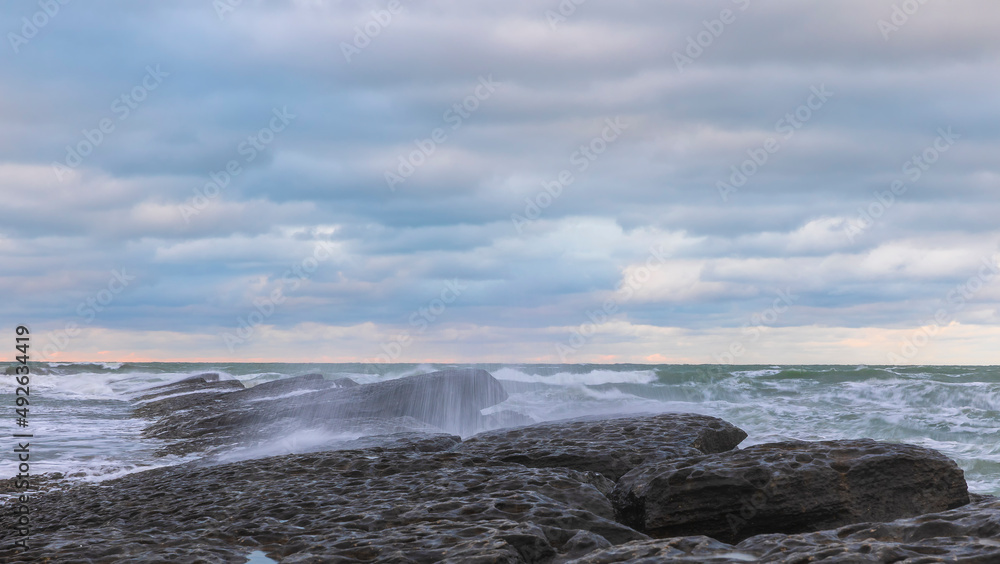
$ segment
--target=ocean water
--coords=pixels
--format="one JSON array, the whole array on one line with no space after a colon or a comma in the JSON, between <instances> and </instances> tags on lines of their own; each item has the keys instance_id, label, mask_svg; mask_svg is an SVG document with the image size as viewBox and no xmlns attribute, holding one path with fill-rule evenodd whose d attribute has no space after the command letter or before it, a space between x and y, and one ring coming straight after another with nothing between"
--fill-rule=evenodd
<instances>
[{"instance_id":1,"label":"ocean water","mask_svg":"<svg viewBox=\"0 0 1000 564\"><path fill-rule=\"evenodd\" d=\"M487 370L503 383L511 398L489 411L514 410L540 421L594 414L692 412L720 417L744 429L750 435L741 446L790 439L812 440L868 438L927 446L945 453L963 467L971 492L1000 494L1000 367L936 366L894 367L856 366L739 366L474 364ZM149 422L131 417L131 400L148 388L205 372L216 372L249 385L313 372L367 383L465 365L384 365L376 372L360 364L147 363L43 363L32 367L30 418L32 474L59 472L74 480L98 482L145 469L184 462L199 456L157 457L153 453L166 443L141 438L141 430ZM304 429L254 452L241 452L238 458L274 455L328 448L355 436L323 436ZM14 424L14 376L6 375L0 388L0 406L8 406L2 421L6 436L25 431ZM15 458L8 447L0 458L0 474L6 478L17 473Z\"/></svg>"}]
</instances>

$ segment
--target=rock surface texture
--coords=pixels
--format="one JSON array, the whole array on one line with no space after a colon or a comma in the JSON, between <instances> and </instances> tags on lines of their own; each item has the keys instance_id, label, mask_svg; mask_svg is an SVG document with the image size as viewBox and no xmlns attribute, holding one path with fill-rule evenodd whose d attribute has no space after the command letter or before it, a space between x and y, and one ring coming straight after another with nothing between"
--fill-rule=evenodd
<instances>
[{"instance_id":1,"label":"rock surface texture","mask_svg":"<svg viewBox=\"0 0 1000 564\"><path fill-rule=\"evenodd\" d=\"M1000 561L1000 501L993 499L970 504L951 510L883 523L858 523L831 530L796 535L768 534L751 537L735 545L728 545L707 537L680 537L658 540L633 542L597 550L583 557L570 561L576 564L608 564L624 562L639 564L695 562L718 563L754 562L780 564L824 563L829 564L925 564L944 562L968 564L994 564Z\"/></svg>"},{"instance_id":2,"label":"rock surface texture","mask_svg":"<svg viewBox=\"0 0 1000 564\"><path fill-rule=\"evenodd\" d=\"M703 535L730 542L763 533L794 533L821 530L865 521L884 521L954 508L970 502L962 470L951 460L933 450L910 445L881 443L871 440L788 442L758 445L739 450L679 460L648 463L621 477L612 495L618 520L655 537Z\"/></svg>"},{"instance_id":3,"label":"rock surface texture","mask_svg":"<svg viewBox=\"0 0 1000 564\"><path fill-rule=\"evenodd\" d=\"M33 504L35 524L31 550L20 553L8 549L12 538L6 536L0 562L85 561L144 561L155 556L161 561L244 562L247 553L261 549L281 561L391 561L414 562L461 561L506 562L541 562L648 537L612 520L613 510L605 494L613 486L602 475L565 469L499 465L489 460L441 450L454 445L458 437L404 435L380 447L269 458L208 467L187 465L136 473L100 486L83 486L67 491L38 495Z\"/></svg>"},{"instance_id":4,"label":"rock surface texture","mask_svg":"<svg viewBox=\"0 0 1000 564\"><path fill-rule=\"evenodd\" d=\"M614 481L646 461L669 460L731 450L747 436L744 431L718 418L694 414L661 414L663 415L561 421L482 433L463 442L457 449L463 452L533 467L560 467L599 472Z\"/></svg>"}]
</instances>

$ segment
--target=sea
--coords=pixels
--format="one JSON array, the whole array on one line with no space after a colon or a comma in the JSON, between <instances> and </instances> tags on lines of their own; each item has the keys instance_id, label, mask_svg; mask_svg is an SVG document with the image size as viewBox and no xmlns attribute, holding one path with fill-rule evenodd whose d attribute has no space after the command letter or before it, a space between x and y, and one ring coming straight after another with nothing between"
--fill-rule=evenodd
<instances>
[{"instance_id":1,"label":"sea","mask_svg":"<svg viewBox=\"0 0 1000 564\"><path fill-rule=\"evenodd\" d=\"M355 364L185 363L107 363L33 363L27 428L16 425L14 375L1 376L0 403L6 411L1 421L9 438L14 433L31 433L31 474L61 473L67 481L100 482L143 470L188 462L199 455L157 457L154 453L167 443L141 437L142 429L150 422L131 416L131 401L149 388L210 371L249 385L318 372L329 378L349 377L362 384L451 368L474 367L488 370L507 389L510 399L483 412L514 410L538 422L601 414L691 412L715 416L735 424L749 433L742 446L793 439L810 440L871 438L934 448L955 460L964 471L971 492L1000 495L1000 366L846 366L840 365L776 366L696 365L409 364L373 365ZM354 436L320 436L295 432L264 450L241 457L269 456L334 448ZM18 473L12 437L0 456L0 478Z\"/></svg>"}]
</instances>

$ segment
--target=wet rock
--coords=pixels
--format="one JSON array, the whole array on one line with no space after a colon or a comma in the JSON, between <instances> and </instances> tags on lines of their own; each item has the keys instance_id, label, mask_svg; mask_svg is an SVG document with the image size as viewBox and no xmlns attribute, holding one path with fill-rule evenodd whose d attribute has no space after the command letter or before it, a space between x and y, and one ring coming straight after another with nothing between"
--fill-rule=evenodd
<instances>
[{"instance_id":1,"label":"wet rock","mask_svg":"<svg viewBox=\"0 0 1000 564\"><path fill-rule=\"evenodd\" d=\"M672 413L668 414L598 419L591 418L552 422L482 433L470 438L457 447L460 451L533 467L560 467L599 472L613 481L646 461L665 459L669 460L732 449L747 436L744 431L718 418L695 414Z\"/></svg>"},{"instance_id":2,"label":"wet rock","mask_svg":"<svg viewBox=\"0 0 1000 564\"><path fill-rule=\"evenodd\" d=\"M978 503L983 502L1000 500L997 496L986 494L980 494L969 492L970 503Z\"/></svg>"},{"instance_id":3,"label":"wet rock","mask_svg":"<svg viewBox=\"0 0 1000 564\"><path fill-rule=\"evenodd\" d=\"M865 523L846 526L831 531L794 535L763 535L750 538L739 544L738 548L760 555L762 561L775 562L816 561L822 556L824 562L895 563L953 562L990 564L1000 561L1000 501L995 500L971 504L948 511L933 513L886 523Z\"/></svg>"},{"instance_id":4,"label":"wet rock","mask_svg":"<svg viewBox=\"0 0 1000 564\"><path fill-rule=\"evenodd\" d=\"M17 487L19 484L23 484L23 478L12 477L0 480L0 496L7 494L14 496L26 493L32 495L38 492L58 490L70 487L76 484L60 472L54 472L50 473L32 474L28 479L28 488Z\"/></svg>"},{"instance_id":5,"label":"wet rock","mask_svg":"<svg viewBox=\"0 0 1000 564\"><path fill-rule=\"evenodd\" d=\"M936 451L912 445L881 443L871 440L788 442L752 446L745 449L685 459L648 463L621 477L611 497L619 521L656 537L703 535L730 542L763 533L794 533L819 530L866 521L885 521L953 508L970 502L963 473L954 462Z\"/></svg>"},{"instance_id":6,"label":"wet rock","mask_svg":"<svg viewBox=\"0 0 1000 564\"><path fill-rule=\"evenodd\" d=\"M187 378L173 383L154 387L144 390L142 395L133 399L134 413L135 417L150 418L161 417L201 405L214 404L225 394L245 390L243 384L235 380L220 380L218 373L207 373Z\"/></svg>"},{"instance_id":7,"label":"wet rock","mask_svg":"<svg viewBox=\"0 0 1000 564\"><path fill-rule=\"evenodd\" d=\"M322 374L314 373L300 376L279 379L254 385L241 394L241 399L264 398L269 396L274 397L294 392L300 392L325 389L333 387L341 387L330 380L326 380Z\"/></svg>"},{"instance_id":8,"label":"wet rock","mask_svg":"<svg viewBox=\"0 0 1000 564\"><path fill-rule=\"evenodd\" d=\"M280 553L276 554L283 564L339 561L433 563L465 564L470 562L479 563L538 563L561 562L597 548L612 546L605 539L586 531L572 531L505 520L486 520L473 524L443 520L435 523L423 523L390 529L376 534L351 531L347 539L317 539L313 545L285 557Z\"/></svg>"},{"instance_id":9,"label":"wet rock","mask_svg":"<svg viewBox=\"0 0 1000 564\"><path fill-rule=\"evenodd\" d=\"M801 564L815 562L834 564L929 564L935 562L960 562L964 564L993 564L1000 561L1000 501L993 500L969 504L956 509L883 523L860 523L829 530L794 535L768 534L751 537L733 546L705 537L677 537L659 540L637 541L595 551L572 562L576 564L608 564L622 562L642 564L681 562L754 562L780 564Z\"/></svg>"},{"instance_id":10,"label":"wet rock","mask_svg":"<svg viewBox=\"0 0 1000 564\"><path fill-rule=\"evenodd\" d=\"M544 562L576 556L589 549L649 538L612 520L612 505L594 482L609 485L600 475L555 468L525 468L449 451L456 438L400 435L374 448L267 458L214 466L192 464L137 473L96 486L82 486L66 491L39 494L33 501L34 529L31 550L15 556L6 543L0 551L0 561L69 561L91 557L101 561L136 561L169 553L177 561L192 561L196 553L208 561L237 562L252 550L260 550L283 562L334 561L345 559L409 562Z\"/></svg>"},{"instance_id":11,"label":"wet rock","mask_svg":"<svg viewBox=\"0 0 1000 564\"><path fill-rule=\"evenodd\" d=\"M578 559L570 560L573 564L608 564L626 562L633 564L687 563L695 562L706 564L714 563L755 562L759 561L754 554L739 551L730 545L705 536L690 536L651 541L637 541L593 551Z\"/></svg>"},{"instance_id":12,"label":"wet rock","mask_svg":"<svg viewBox=\"0 0 1000 564\"><path fill-rule=\"evenodd\" d=\"M409 416L447 431L461 435L469 434L482 422L481 410L506 400L508 396L501 384L486 371L479 369L451 369L432 373L334 390L326 390L304 398L296 404L297 418L308 423L330 419L351 419L367 417L379 418Z\"/></svg>"},{"instance_id":13,"label":"wet rock","mask_svg":"<svg viewBox=\"0 0 1000 564\"><path fill-rule=\"evenodd\" d=\"M151 438L184 440L164 449L163 453L181 454L214 446L241 444L282 436L297 429L324 429L334 432L352 432L360 422L414 420L419 425L382 432L406 431L441 431L465 435L482 426L483 416L480 411L505 400L507 396L502 386L486 371L474 369L455 369L359 386L349 379L326 380L320 375L310 375L260 384L249 389L185 399L179 396L139 407L137 415L161 418L144 430L144 435Z\"/></svg>"},{"instance_id":14,"label":"wet rock","mask_svg":"<svg viewBox=\"0 0 1000 564\"><path fill-rule=\"evenodd\" d=\"M209 373L203 373L187 377L177 381L148 388L148 391L156 391L156 393L160 393L165 390L172 390L188 387L198 387L207 383L211 383L220 381L220 373L211 372Z\"/></svg>"},{"instance_id":15,"label":"wet rock","mask_svg":"<svg viewBox=\"0 0 1000 564\"><path fill-rule=\"evenodd\" d=\"M392 434L368 436L345 442L341 450L359 450L363 449L374 454L381 454L383 449L388 449L392 452L418 452L422 453L443 452L451 449L462 441L460 437L446 434L433 434L409 432L401 432Z\"/></svg>"},{"instance_id":16,"label":"wet rock","mask_svg":"<svg viewBox=\"0 0 1000 564\"><path fill-rule=\"evenodd\" d=\"M433 523L420 523L391 529L377 533L350 531L304 539L291 545L294 552L286 556L284 547L275 554L283 564L312 564L322 562L376 562L464 564L470 562L486 564L518 564L550 561L557 553L540 527L504 520L488 520L474 524L444 521Z\"/></svg>"},{"instance_id":17,"label":"wet rock","mask_svg":"<svg viewBox=\"0 0 1000 564\"><path fill-rule=\"evenodd\" d=\"M132 399L137 402L149 402L158 398L180 394L198 392L209 392L223 390L242 390L246 388L238 380L221 380L218 373L205 373L199 375L188 377L178 381L148 388L142 391L142 395Z\"/></svg>"}]
</instances>

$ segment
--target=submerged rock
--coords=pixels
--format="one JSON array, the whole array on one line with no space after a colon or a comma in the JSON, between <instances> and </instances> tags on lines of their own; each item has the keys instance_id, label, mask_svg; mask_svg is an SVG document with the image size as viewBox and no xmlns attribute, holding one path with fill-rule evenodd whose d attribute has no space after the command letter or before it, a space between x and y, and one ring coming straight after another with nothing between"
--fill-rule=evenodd
<instances>
[{"instance_id":1,"label":"submerged rock","mask_svg":"<svg viewBox=\"0 0 1000 564\"><path fill-rule=\"evenodd\" d=\"M655 537L703 535L730 542L761 533L794 533L819 530L865 521L884 521L954 508L970 502L962 470L951 460L936 451L912 445L881 443L869 439L813 442L789 442L758 445L739 450L698 457L649 463L634 469L619 480L611 497L618 520Z\"/></svg>"},{"instance_id":2,"label":"submerged rock","mask_svg":"<svg viewBox=\"0 0 1000 564\"><path fill-rule=\"evenodd\" d=\"M744 431L718 418L697 414L669 413L659 415L631 416L603 419L590 418L551 422L481 433L470 438L456 448L462 452L533 467L560 467L599 472L614 481L644 462L655 460L668 460L731 450L747 436Z\"/></svg>"}]
</instances>

